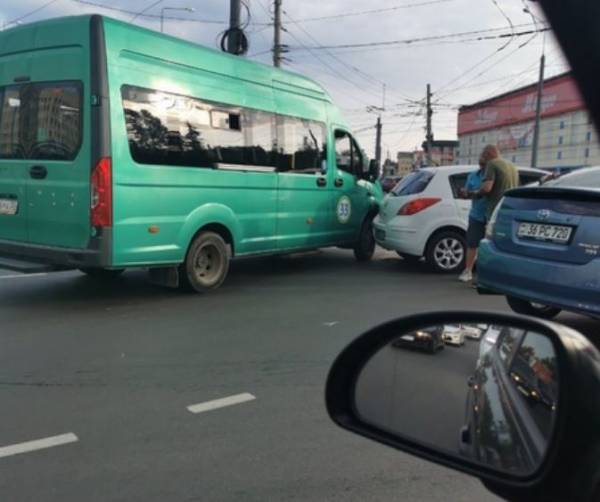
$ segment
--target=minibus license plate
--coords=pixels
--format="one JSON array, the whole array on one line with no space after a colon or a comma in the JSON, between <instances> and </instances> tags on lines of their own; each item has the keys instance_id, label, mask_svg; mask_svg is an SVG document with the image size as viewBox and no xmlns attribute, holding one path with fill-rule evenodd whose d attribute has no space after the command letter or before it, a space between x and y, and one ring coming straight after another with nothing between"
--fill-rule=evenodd
<instances>
[{"instance_id":1,"label":"minibus license plate","mask_svg":"<svg viewBox=\"0 0 600 502\"><path fill-rule=\"evenodd\" d=\"M16 215L18 207L18 202L16 199L12 199L0 198L0 215Z\"/></svg>"},{"instance_id":2,"label":"minibus license plate","mask_svg":"<svg viewBox=\"0 0 600 502\"><path fill-rule=\"evenodd\" d=\"M519 224L518 231L518 237L562 243L568 242L571 235L572 228L567 226L544 224L523 222Z\"/></svg>"}]
</instances>

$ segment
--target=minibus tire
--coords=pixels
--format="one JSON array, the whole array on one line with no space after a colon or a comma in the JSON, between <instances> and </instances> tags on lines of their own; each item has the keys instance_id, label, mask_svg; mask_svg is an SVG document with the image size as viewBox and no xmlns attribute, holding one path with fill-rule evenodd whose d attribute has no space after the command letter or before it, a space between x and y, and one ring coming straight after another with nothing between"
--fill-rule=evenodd
<instances>
[{"instance_id":1,"label":"minibus tire","mask_svg":"<svg viewBox=\"0 0 600 502\"><path fill-rule=\"evenodd\" d=\"M360 262L365 262L370 260L374 254L376 244L372 226L373 218L368 216L362 224L358 240L353 249L356 260Z\"/></svg>"},{"instance_id":2,"label":"minibus tire","mask_svg":"<svg viewBox=\"0 0 600 502\"><path fill-rule=\"evenodd\" d=\"M511 296L506 296L506 300L509 306L515 313L532 316L544 319L552 319L561 312L561 309L545 305L537 305L532 302Z\"/></svg>"},{"instance_id":3,"label":"minibus tire","mask_svg":"<svg viewBox=\"0 0 600 502\"><path fill-rule=\"evenodd\" d=\"M78 268L81 272L92 278L100 280L110 280L115 279L121 275L126 269L108 269L91 267L85 268Z\"/></svg>"},{"instance_id":4,"label":"minibus tire","mask_svg":"<svg viewBox=\"0 0 600 502\"><path fill-rule=\"evenodd\" d=\"M185 261L180 265L180 285L182 289L202 293L217 289L224 281L228 273L231 252L228 245L220 235L214 232L206 231L198 234L192 242L187 252Z\"/></svg>"}]
</instances>

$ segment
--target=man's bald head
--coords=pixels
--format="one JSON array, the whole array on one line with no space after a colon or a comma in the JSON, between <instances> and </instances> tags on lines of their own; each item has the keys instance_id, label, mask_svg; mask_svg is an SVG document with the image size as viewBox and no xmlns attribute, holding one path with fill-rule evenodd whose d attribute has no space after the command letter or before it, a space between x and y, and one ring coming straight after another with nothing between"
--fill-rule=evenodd
<instances>
[{"instance_id":1,"label":"man's bald head","mask_svg":"<svg viewBox=\"0 0 600 502\"><path fill-rule=\"evenodd\" d=\"M501 156L498 147L490 144L490 145L485 146L483 150L480 158L483 162L487 163L488 161L493 160Z\"/></svg>"}]
</instances>

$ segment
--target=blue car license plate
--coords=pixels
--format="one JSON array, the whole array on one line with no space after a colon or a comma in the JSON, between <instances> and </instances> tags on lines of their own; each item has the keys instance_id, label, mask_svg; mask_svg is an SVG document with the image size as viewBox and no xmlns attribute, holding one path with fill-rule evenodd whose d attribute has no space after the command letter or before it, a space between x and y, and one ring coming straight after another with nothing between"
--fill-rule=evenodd
<instances>
[{"instance_id":1,"label":"blue car license plate","mask_svg":"<svg viewBox=\"0 0 600 502\"><path fill-rule=\"evenodd\" d=\"M544 224L525 222L519 224L517 235L521 238L528 238L538 240L560 243L567 243L571 237L572 228L568 226L547 224Z\"/></svg>"}]
</instances>

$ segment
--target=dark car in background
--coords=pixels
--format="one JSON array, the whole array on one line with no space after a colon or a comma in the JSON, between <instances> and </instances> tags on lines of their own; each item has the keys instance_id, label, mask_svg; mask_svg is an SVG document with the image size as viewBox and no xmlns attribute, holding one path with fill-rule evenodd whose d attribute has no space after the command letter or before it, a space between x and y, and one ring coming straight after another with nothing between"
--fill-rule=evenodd
<instances>
[{"instance_id":1,"label":"dark car in background","mask_svg":"<svg viewBox=\"0 0 600 502\"><path fill-rule=\"evenodd\" d=\"M403 176L395 175L393 176L387 176L383 178L382 177L381 184L382 188L385 193L389 192L395 187L398 182L402 180Z\"/></svg>"},{"instance_id":2,"label":"dark car in background","mask_svg":"<svg viewBox=\"0 0 600 502\"><path fill-rule=\"evenodd\" d=\"M600 167L586 167L546 183L542 186L517 189L508 192L490 219L486 238L480 244L478 258L478 288L481 293L497 293L505 295L510 306L517 313L550 318L556 315L563 309L600 318Z\"/></svg>"},{"instance_id":3,"label":"dark car in background","mask_svg":"<svg viewBox=\"0 0 600 502\"><path fill-rule=\"evenodd\" d=\"M423 329L420 329L402 336L392 342L392 346L398 348L404 348L420 350L434 354L439 350L443 349L445 344L442 337L444 330L444 326L434 326Z\"/></svg>"},{"instance_id":4,"label":"dark car in background","mask_svg":"<svg viewBox=\"0 0 600 502\"><path fill-rule=\"evenodd\" d=\"M495 468L515 472L530 472L538 466L547 449L553 429L558 398L558 382L556 354L551 341L548 337L526 330L504 327L501 332L495 345L487 352L469 380L465 416L465 424L460 431L459 448L462 455Z\"/></svg>"}]
</instances>

